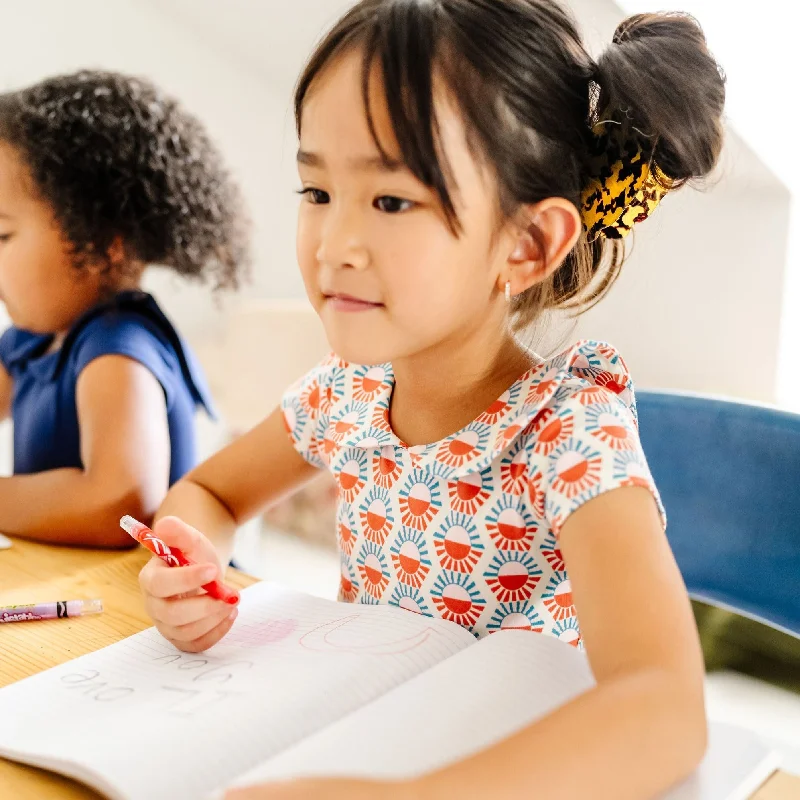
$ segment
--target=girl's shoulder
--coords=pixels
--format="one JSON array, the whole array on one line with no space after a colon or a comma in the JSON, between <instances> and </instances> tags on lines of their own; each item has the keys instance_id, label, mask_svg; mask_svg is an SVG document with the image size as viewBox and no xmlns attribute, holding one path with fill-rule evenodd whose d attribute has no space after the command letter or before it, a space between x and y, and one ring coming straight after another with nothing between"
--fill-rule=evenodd
<instances>
[{"instance_id":1,"label":"girl's shoulder","mask_svg":"<svg viewBox=\"0 0 800 800\"><path fill-rule=\"evenodd\" d=\"M195 404L214 414L213 405L204 374L193 353L151 295L144 292L135 291L121 293L111 300L92 309L76 322L66 337L59 353L56 374L63 372L78 375L92 361L104 355L121 355L143 364L162 385L167 396L168 407L177 392L188 392Z\"/></svg>"},{"instance_id":2,"label":"girl's shoulder","mask_svg":"<svg viewBox=\"0 0 800 800\"><path fill-rule=\"evenodd\" d=\"M544 362L537 370L532 382L546 384L550 381L555 389L548 397L556 405L579 393L584 401L593 398L598 400L615 401L635 410L634 388L631 374L622 356L614 346L604 341L586 339L579 341L557 355Z\"/></svg>"}]
</instances>

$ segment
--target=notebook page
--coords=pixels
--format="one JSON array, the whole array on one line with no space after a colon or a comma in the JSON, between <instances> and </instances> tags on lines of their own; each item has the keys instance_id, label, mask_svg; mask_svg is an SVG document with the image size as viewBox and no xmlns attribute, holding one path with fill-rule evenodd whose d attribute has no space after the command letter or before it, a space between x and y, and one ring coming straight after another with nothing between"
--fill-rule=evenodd
<instances>
[{"instance_id":1,"label":"notebook page","mask_svg":"<svg viewBox=\"0 0 800 800\"><path fill-rule=\"evenodd\" d=\"M363 707L332 726L303 741L233 782L236 786L304 776L356 776L387 779L411 777L433 771L487 747L522 729L595 685L586 656L558 639L519 631L504 631L493 635ZM708 753L697 774L670 792L663 800L745 800L775 768L774 757L754 735L736 728L713 724Z\"/></svg>"},{"instance_id":2,"label":"notebook page","mask_svg":"<svg viewBox=\"0 0 800 800\"><path fill-rule=\"evenodd\" d=\"M473 643L473 636L457 626L386 606L347 605L301 595L267 584L258 584L243 591L239 618L222 644L201 655L181 654L153 629L0 690L0 755L55 769L87 782L114 798L129 800L161 800L199 797L258 763Z\"/></svg>"}]
</instances>

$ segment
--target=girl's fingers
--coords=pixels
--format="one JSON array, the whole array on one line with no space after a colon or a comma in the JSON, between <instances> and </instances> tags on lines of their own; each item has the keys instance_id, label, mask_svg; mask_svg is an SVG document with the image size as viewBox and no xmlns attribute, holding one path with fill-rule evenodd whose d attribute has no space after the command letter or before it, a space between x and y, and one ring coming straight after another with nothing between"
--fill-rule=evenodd
<instances>
[{"instance_id":1,"label":"girl's fingers","mask_svg":"<svg viewBox=\"0 0 800 800\"><path fill-rule=\"evenodd\" d=\"M154 533L169 546L178 548L191 560L198 562L207 561L216 555L212 544L201 532L184 522L178 517L170 516L158 520L154 526Z\"/></svg>"},{"instance_id":2,"label":"girl's fingers","mask_svg":"<svg viewBox=\"0 0 800 800\"><path fill-rule=\"evenodd\" d=\"M218 577L219 571L216 565L207 563L181 567L169 567L159 559L154 557L140 572L139 579L140 586L144 594L159 598L166 598L193 592L199 589L205 584Z\"/></svg>"},{"instance_id":3,"label":"girl's fingers","mask_svg":"<svg viewBox=\"0 0 800 800\"><path fill-rule=\"evenodd\" d=\"M165 637L172 641L186 643L190 643L203 637L229 617L231 612L230 607L223 607L221 611L182 626L176 626L160 625L159 629Z\"/></svg>"},{"instance_id":4,"label":"girl's fingers","mask_svg":"<svg viewBox=\"0 0 800 800\"><path fill-rule=\"evenodd\" d=\"M225 610L230 611L230 606L201 593L188 597L180 597L164 599L149 596L146 601L146 610L155 623L172 628L179 628L223 612Z\"/></svg>"},{"instance_id":5,"label":"girl's fingers","mask_svg":"<svg viewBox=\"0 0 800 800\"><path fill-rule=\"evenodd\" d=\"M232 611L220 622L214 627L203 635L190 641L170 639L176 647L185 652L190 652L195 653L205 651L214 645L227 634L238 615L238 608Z\"/></svg>"}]
</instances>

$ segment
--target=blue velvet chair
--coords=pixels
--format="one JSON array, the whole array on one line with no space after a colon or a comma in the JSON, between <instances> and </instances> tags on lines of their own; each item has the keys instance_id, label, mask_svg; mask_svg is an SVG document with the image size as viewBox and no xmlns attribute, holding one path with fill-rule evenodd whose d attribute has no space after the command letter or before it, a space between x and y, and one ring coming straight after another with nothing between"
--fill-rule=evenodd
<instances>
[{"instance_id":1,"label":"blue velvet chair","mask_svg":"<svg viewBox=\"0 0 800 800\"><path fill-rule=\"evenodd\" d=\"M726 608L800 637L800 415L762 406L680 393L638 391L637 396L641 441L668 515L668 537L692 598Z\"/></svg>"}]
</instances>

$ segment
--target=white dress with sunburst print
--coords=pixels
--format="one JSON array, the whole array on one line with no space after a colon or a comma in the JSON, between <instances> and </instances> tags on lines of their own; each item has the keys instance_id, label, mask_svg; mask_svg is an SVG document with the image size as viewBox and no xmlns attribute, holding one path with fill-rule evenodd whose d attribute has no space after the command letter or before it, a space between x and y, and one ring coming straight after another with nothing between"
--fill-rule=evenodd
<instances>
[{"instance_id":1,"label":"white dress with sunburst print","mask_svg":"<svg viewBox=\"0 0 800 800\"><path fill-rule=\"evenodd\" d=\"M586 340L526 373L471 424L441 442L410 448L394 434L388 418L394 380L391 365L357 366L330 356L285 395L283 403L285 422L295 447L311 464L332 471L338 484L337 537L341 558L340 599L348 602L384 603L457 622L479 636L503 629L521 629L555 636L582 647L567 567L559 550L559 532L569 515L593 497L618 487L634 485L649 488L664 514L639 442L633 388L623 360L611 346Z\"/></svg>"}]
</instances>

